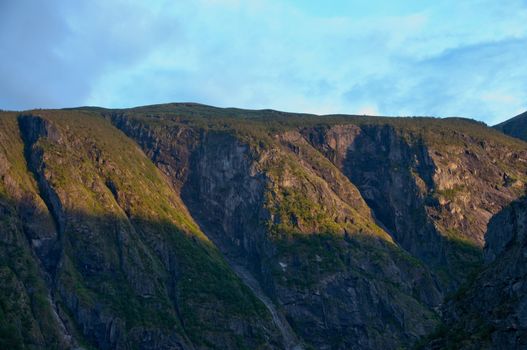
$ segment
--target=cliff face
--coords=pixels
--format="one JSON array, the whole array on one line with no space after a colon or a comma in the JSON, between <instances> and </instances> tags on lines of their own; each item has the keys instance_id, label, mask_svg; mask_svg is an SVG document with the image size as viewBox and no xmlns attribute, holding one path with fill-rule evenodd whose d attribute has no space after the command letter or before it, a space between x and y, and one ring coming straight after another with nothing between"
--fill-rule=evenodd
<instances>
[{"instance_id":1,"label":"cliff face","mask_svg":"<svg viewBox=\"0 0 527 350\"><path fill-rule=\"evenodd\" d=\"M263 147L251 140L235 138L230 132L202 131L197 144L190 153L188 168L166 173L186 173L181 191L183 200L206 233L220 248L236 270L248 274L270 298L296 335L308 346L319 348L346 348L352 346L367 348L386 346L393 348L401 344L409 344L436 327L438 319L431 307L439 305L441 295L427 270L394 244L392 239L374 222L369 209L355 186L297 132L289 132L269 137ZM161 145L171 143L171 136L179 131L180 125L149 126L135 121L123 122L123 117L113 117L114 123L144 146L146 154L155 154L141 138L145 134L158 136L149 144ZM177 160L165 160L182 153L169 151L161 156L165 163L176 164Z\"/></svg>"},{"instance_id":2,"label":"cliff face","mask_svg":"<svg viewBox=\"0 0 527 350\"><path fill-rule=\"evenodd\" d=\"M433 125L418 125L422 122L417 120L413 126L389 125L336 126L328 128L307 128L302 131L313 145L329 158L359 189L378 220L403 248L426 263L438 276L443 289L453 291L479 266L486 227L490 218L524 191L526 153L524 149L502 143L480 136L485 127L474 123L471 134Z\"/></svg>"},{"instance_id":3,"label":"cliff face","mask_svg":"<svg viewBox=\"0 0 527 350\"><path fill-rule=\"evenodd\" d=\"M452 322L443 299L464 284L483 265L482 250L488 221L499 222L500 211L523 194L527 171L527 147L476 122L453 120L305 116L269 111L222 110L188 103L126 110L54 111L2 115L0 119L1 231L0 272L7 282L1 289L0 339L13 347L59 348L92 347L107 349L213 349L269 348L366 349L410 347L442 325L441 309L447 322ZM485 259L501 261L504 237L488 233Z\"/></svg>"},{"instance_id":4,"label":"cliff face","mask_svg":"<svg viewBox=\"0 0 527 350\"><path fill-rule=\"evenodd\" d=\"M446 347L461 349L524 349L527 345L527 257L525 250L527 239L527 200L523 198L506 207L490 221L485 250L485 268L451 300L444 305L446 324L427 346L432 349L437 349Z\"/></svg>"}]
</instances>

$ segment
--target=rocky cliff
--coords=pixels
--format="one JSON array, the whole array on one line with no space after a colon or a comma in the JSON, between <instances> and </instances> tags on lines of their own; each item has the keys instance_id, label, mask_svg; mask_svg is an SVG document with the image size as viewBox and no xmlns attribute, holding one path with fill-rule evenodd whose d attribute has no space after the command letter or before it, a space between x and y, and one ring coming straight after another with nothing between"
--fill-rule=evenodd
<instances>
[{"instance_id":1,"label":"rocky cliff","mask_svg":"<svg viewBox=\"0 0 527 350\"><path fill-rule=\"evenodd\" d=\"M444 304L444 311L446 323L432 338L425 348L434 349L450 348L463 349L523 349L527 347L527 255L525 249L527 241L527 200L523 198L506 207L490 221L486 239L484 269Z\"/></svg>"},{"instance_id":2,"label":"rocky cliff","mask_svg":"<svg viewBox=\"0 0 527 350\"><path fill-rule=\"evenodd\" d=\"M410 347L451 321L450 297L466 287L483 265L483 245L498 247L503 239L487 231L522 193L527 179L527 146L477 122L459 119L353 117L349 116L314 116L276 112L216 108L192 104L170 104L126 110L85 109L2 114L0 134L1 235L0 272L7 283L1 288L0 341L14 348L221 349L263 348L318 349L393 349ZM485 258L501 261L497 248L486 248Z\"/></svg>"},{"instance_id":3,"label":"rocky cliff","mask_svg":"<svg viewBox=\"0 0 527 350\"><path fill-rule=\"evenodd\" d=\"M464 120L435 120L417 119L410 122L403 119L395 119L384 123L363 121L357 125L322 128L306 128L303 132L311 142L348 176L359 189L378 220L403 248L435 270L443 289L453 291L478 267L487 224L490 218L524 191L526 150L513 142L506 144L497 141L497 135L487 131L485 126Z\"/></svg>"}]
</instances>

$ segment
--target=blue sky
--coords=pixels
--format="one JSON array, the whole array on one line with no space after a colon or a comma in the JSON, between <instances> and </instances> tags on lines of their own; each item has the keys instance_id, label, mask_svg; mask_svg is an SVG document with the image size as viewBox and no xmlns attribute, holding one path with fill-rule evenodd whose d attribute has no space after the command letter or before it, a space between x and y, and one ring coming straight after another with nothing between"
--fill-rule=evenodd
<instances>
[{"instance_id":1,"label":"blue sky","mask_svg":"<svg viewBox=\"0 0 527 350\"><path fill-rule=\"evenodd\" d=\"M156 0L142 1L120 0L0 0L0 109L20 109L96 105L110 107L127 107L155 103L191 101L220 106L233 106L245 108L268 108L324 114L332 113L400 115L466 116L494 124L527 110L527 0L399 1L211 0Z\"/></svg>"}]
</instances>

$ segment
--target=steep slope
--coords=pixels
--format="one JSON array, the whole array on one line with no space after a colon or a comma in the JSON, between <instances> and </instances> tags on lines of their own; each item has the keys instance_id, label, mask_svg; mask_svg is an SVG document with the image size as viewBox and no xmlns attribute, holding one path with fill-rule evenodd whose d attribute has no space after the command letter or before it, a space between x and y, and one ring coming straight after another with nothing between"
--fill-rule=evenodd
<instances>
[{"instance_id":1,"label":"steep slope","mask_svg":"<svg viewBox=\"0 0 527 350\"><path fill-rule=\"evenodd\" d=\"M439 276L444 289L452 292L472 272L478 267L487 224L491 216L523 193L526 179L525 175L527 155L524 144L504 137L479 123L456 119L450 120L387 118L386 119L360 120L354 125L342 125L304 128L302 132L308 140L346 174L359 189L378 219L402 247L429 265Z\"/></svg>"},{"instance_id":2,"label":"steep slope","mask_svg":"<svg viewBox=\"0 0 527 350\"><path fill-rule=\"evenodd\" d=\"M433 313L408 314L408 310L431 310L441 302L442 295L452 292L481 266L481 251L489 218L524 192L527 156L525 144L506 137L480 123L459 119L440 120L428 118L366 118L343 116L317 117L276 112L211 109L201 105L183 104L105 113L115 125L137 141L158 166L181 188L183 198L193 215L230 260L252 272L268 295L280 306L295 331L309 343L319 348L357 346L365 348L386 347L408 344L435 324ZM376 334L375 315L381 314L398 319L399 311L372 308L372 301L379 298L391 306L401 306L409 327L416 327L419 318L432 320L422 330L395 327L394 333ZM402 289L400 295L383 285L382 290L390 290L391 296L371 292L372 286L380 280L391 281ZM322 304L298 293L301 288L322 297ZM398 245L416 258L413 273L404 263L412 259ZM357 309L362 317L349 319L335 310L353 314ZM362 280L348 278L358 271L369 275ZM411 306L403 299L409 295L422 306ZM357 286L351 295L339 294L351 285ZM379 260L379 265L371 266L373 260ZM312 311L323 309L322 316ZM371 296L361 300L357 295Z\"/></svg>"},{"instance_id":3,"label":"steep slope","mask_svg":"<svg viewBox=\"0 0 527 350\"><path fill-rule=\"evenodd\" d=\"M453 349L523 349L527 347L527 257L525 250L527 243L527 200L524 198L513 203L492 218L487 235L487 244L485 248L485 269L450 301L446 304L445 309L446 326L428 343L427 348L434 349L446 348Z\"/></svg>"},{"instance_id":4,"label":"steep slope","mask_svg":"<svg viewBox=\"0 0 527 350\"><path fill-rule=\"evenodd\" d=\"M527 179L527 145L474 121L455 119L326 116L217 108L194 104L170 104L123 110L92 108L2 115L0 132L1 226L0 272L7 282L0 290L0 340L9 347L34 348L58 347L211 349L274 348L354 349L409 348L441 326L440 307L447 316L453 314L442 301L481 268L488 221L524 193ZM489 239L495 247L504 239L488 234Z\"/></svg>"},{"instance_id":5,"label":"steep slope","mask_svg":"<svg viewBox=\"0 0 527 350\"><path fill-rule=\"evenodd\" d=\"M0 118L0 273L1 277L0 292L0 349L22 349L26 347L43 348L69 348L73 342L69 333L65 330L57 313L48 288L51 282L49 276L42 272L41 265L37 256L53 256L55 248L53 243L56 239L56 229L52 218L45 204L38 195L37 185L27 170L24 155L24 147L18 131L16 115L4 113ZM51 265L53 259L43 259L42 264Z\"/></svg>"},{"instance_id":6,"label":"steep slope","mask_svg":"<svg viewBox=\"0 0 527 350\"><path fill-rule=\"evenodd\" d=\"M508 135L527 141L527 111L521 114L506 121L501 123L494 126L497 130L499 130Z\"/></svg>"},{"instance_id":7,"label":"steep slope","mask_svg":"<svg viewBox=\"0 0 527 350\"><path fill-rule=\"evenodd\" d=\"M92 345L100 349L121 348L161 349L166 348L189 349L258 347L281 348L281 338L264 306L230 269L213 244L203 234L165 178L133 143L98 115L82 112L40 111L38 115L28 114L15 118L11 115L2 115L2 120L12 128L2 130L4 140L10 140L19 132L12 127L18 123L24 146L16 145L16 149L4 149L3 158L16 157L17 163L8 163L4 178L4 201L13 203L9 219L26 223L27 241L20 243L32 265L41 265L40 273L51 299L51 307L43 302L43 313L55 309L59 316L54 323L52 318L33 313L35 320L50 322L55 334L48 340L36 330L34 338L42 348L62 342L61 349L71 334L71 345ZM17 308L26 308L27 302L14 300L1 308L17 313ZM11 266L8 256L3 265L4 272L21 276L20 266ZM26 221L24 208L20 207L26 197L31 199L29 211L40 214ZM18 235L5 238L9 247L24 238ZM20 347L30 346L27 336L18 338ZM21 289L25 282L13 280L13 284ZM11 169L20 169L20 181ZM28 166L20 162L25 155ZM7 287L6 293L17 289ZM45 221L45 227L35 220ZM28 193L18 194L22 190Z\"/></svg>"},{"instance_id":8,"label":"steep slope","mask_svg":"<svg viewBox=\"0 0 527 350\"><path fill-rule=\"evenodd\" d=\"M393 239L376 224L358 189L327 159L307 142L298 131L267 133L267 126L253 124L245 128L237 126L235 130L172 117L146 117L142 114L109 113L108 117L121 129L140 144L148 155L182 188L182 196L193 215L231 261L251 271L268 295L280 305L295 331L308 342L318 348L342 348L359 345L363 348L394 347L414 341L438 323L432 308L440 303L441 295L426 269L393 243ZM192 135L187 142L174 142L174 135Z\"/></svg>"}]
</instances>

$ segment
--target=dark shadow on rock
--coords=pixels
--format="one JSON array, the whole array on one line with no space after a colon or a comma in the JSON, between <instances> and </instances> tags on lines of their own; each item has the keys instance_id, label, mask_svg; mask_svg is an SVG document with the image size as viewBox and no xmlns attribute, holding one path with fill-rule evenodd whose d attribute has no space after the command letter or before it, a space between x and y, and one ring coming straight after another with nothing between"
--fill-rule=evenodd
<instances>
[{"instance_id":1,"label":"dark shadow on rock","mask_svg":"<svg viewBox=\"0 0 527 350\"><path fill-rule=\"evenodd\" d=\"M444 304L443 309L444 325L431 336L423 340L420 349L436 350L449 348L464 349L488 348L497 349L525 349L527 345L527 258L525 251L527 244L527 197L523 197L504 208L490 219L486 236L485 263L482 270L461 287L457 293Z\"/></svg>"},{"instance_id":2,"label":"dark shadow on rock","mask_svg":"<svg viewBox=\"0 0 527 350\"><path fill-rule=\"evenodd\" d=\"M54 284L46 283L48 272L40 268L47 257L37 254L38 242L23 234L24 228L36 217L19 215L21 211L27 210L27 203L17 203L2 197L0 203L3 220L0 225L0 273L15 273L21 286L19 299L6 298L1 305L8 322L15 322L18 313L42 332L47 327L55 333L49 335L50 339L36 338L42 348L53 346L64 348L85 343L101 349L187 349L217 347L237 349L243 346L266 346L270 348L281 348L279 336L269 320L265 309L225 263L212 243L183 232L170 222L155 222L136 217L95 216L81 212L65 211L64 241L60 251L61 263L53 273ZM23 325L15 328L13 336L15 347L32 340L24 336L26 331ZM17 290L10 284L5 284L0 293L12 293ZM4 341L3 322L0 318L0 343ZM68 345L64 340L65 335L74 338ZM39 306L32 306L31 297L37 302ZM65 334L60 334L61 327L65 327ZM45 326L37 326L41 322L47 322ZM18 264L19 259L26 262L22 265Z\"/></svg>"},{"instance_id":3,"label":"dark shadow on rock","mask_svg":"<svg viewBox=\"0 0 527 350\"><path fill-rule=\"evenodd\" d=\"M327 140L325 136L328 129L322 127L303 130L307 139L341 169L344 173L358 189L381 227L385 228L398 244L415 257L426 263L435 273L439 284L445 294L455 291L464 280L481 262L481 249L466 242L449 240L437 231L427 212L427 208L439 205L433 194L435 190L433 178L435 165L429 154L425 144L420 138L409 144L391 125L353 125L351 130L345 130L346 140L339 135L330 135L336 139ZM465 263L469 263L472 267L468 269Z\"/></svg>"}]
</instances>

